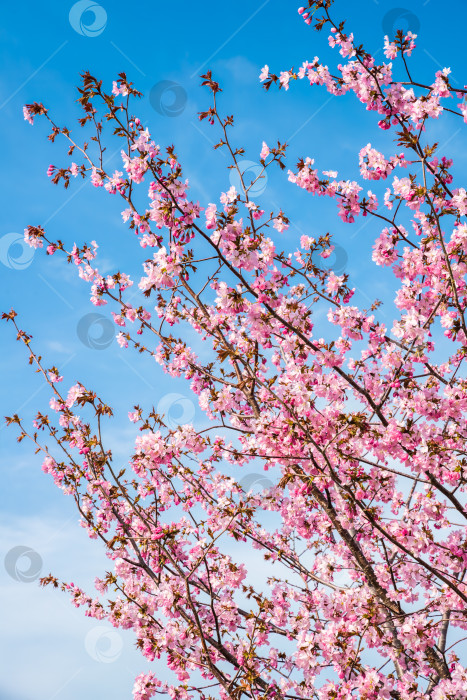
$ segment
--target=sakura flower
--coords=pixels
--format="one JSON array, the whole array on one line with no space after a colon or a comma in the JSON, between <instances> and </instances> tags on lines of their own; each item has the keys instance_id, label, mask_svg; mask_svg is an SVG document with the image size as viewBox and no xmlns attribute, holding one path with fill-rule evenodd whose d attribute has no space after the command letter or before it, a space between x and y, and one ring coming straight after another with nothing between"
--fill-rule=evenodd
<instances>
[{"instance_id":1,"label":"sakura flower","mask_svg":"<svg viewBox=\"0 0 467 700\"><path fill-rule=\"evenodd\" d=\"M279 77L281 88L282 86L285 90L289 90L290 72L288 71L282 71Z\"/></svg>"},{"instance_id":2,"label":"sakura flower","mask_svg":"<svg viewBox=\"0 0 467 700\"><path fill-rule=\"evenodd\" d=\"M235 202L238 196L235 186L231 186L227 193L223 193L221 194L220 199L221 203L227 206L229 204Z\"/></svg>"},{"instance_id":3,"label":"sakura flower","mask_svg":"<svg viewBox=\"0 0 467 700\"><path fill-rule=\"evenodd\" d=\"M261 69L260 76L259 75L260 79L261 82L265 81L268 77L269 73L269 67L270 66L266 65Z\"/></svg>"},{"instance_id":4,"label":"sakura flower","mask_svg":"<svg viewBox=\"0 0 467 700\"><path fill-rule=\"evenodd\" d=\"M273 226L277 231L282 232L288 229L289 225L285 222L283 218L279 216L273 219Z\"/></svg>"},{"instance_id":5,"label":"sakura flower","mask_svg":"<svg viewBox=\"0 0 467 700\"><path fill-rule=\"evenodd\" d=\"M212 229L216 228L217 222L216 216L217 212L217 205L210 203L206 209L206 229Z\"/></svg>"},{"instance_id":6,"label":"sakura flower","mask_svg":"<svg viewBox=\"0 0 467 700\"><path fill-rule=\"evenodd\" d=\"M260 154L260 158L264 160L268 155L269 155L270 151L266 143L263 140L262 147Z\"/></svg>"},{"instance_id":7,"label":"sakura flower","mask_svg":"<svg viewBox=\"0 0 467 700\"><path fill-rule=\"evenodd\" d=\"M27 106L23 106L23 113L24 119L28 121L31 124L33 124L33 116L29 110Z\"/></svg>"},{"instance_id":8,"label":"sakura flower","mask_svg":"<svg viewBox=\"0 0 467 700\"><path fill-rule=\"evenodd\" d=\"M128 341L125 337L123 333L124 332L119 332L116 337L117 342L119 346L123 348L127 348L128 346Z\"/></svg>"}]
</instances>

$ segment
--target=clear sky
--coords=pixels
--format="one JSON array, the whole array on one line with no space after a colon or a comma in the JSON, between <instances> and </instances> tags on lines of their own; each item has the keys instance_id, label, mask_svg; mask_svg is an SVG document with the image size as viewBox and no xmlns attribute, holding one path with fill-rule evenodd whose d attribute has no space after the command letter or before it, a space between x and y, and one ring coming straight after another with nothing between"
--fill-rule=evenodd
<instances>
[{"instance_id":1,"label":"clear sky","mask_svg":"<svg viewBox=\"0 0 467 700\"><path fill-rule=\"evenodd\" d=\"M76 88L80 72L88 70L108 84L123 70L144 94L138 112L161 147L173 143L202 207L214 201L230 186L225 156L211 147L218 135L196 114L210 105L207 90L200 87L199 74L210 68L223 87L221 110L236 117L235 143L246 148L245 159L257 162L262 141L290 143L287 164L292 167L300 156L314 156L320 169L336 169L345 180L358 177L358 150L369 142L390 156L393 138L377 129L375 115L364 110L354 97L332 98L322 89L294 82L289 91L263 91L257 76L265 62L277 73L318 55L334 66L339 59L327 46L327 33L318 35L297 16L298 2L275 0L195 3L103 0L101 6L90 0L48 0L45 4L29 1L3 3L1 29L0 119L2 143L0 253L1 310L17 309L20 326L34 336L34 345L49 365L59 366L66 386L78 380L95 389L117 412L107 436L116 457L122 461L130 454L136 431L126 414L136 402L168 412L175 422L202 419L183 381L168 380L155 363L119 350L107 308L97 309L89 303L89 288L63 260L21 247L22 232L28 224L41 224L53 239L59 237L69 244L95 239L100 245L99 270L108 274L122 267L136 276L144 256L121 221L121 201L76 180L67 191L51 185L46 175L48 166L69 164L64 143L49 144L45 121L31 127L22 117L22 104L42 100L59 123L76 128ZM132 637L85 618L58 592L38 588L37 576L48 572L91 589L92 578L108 568L99 545L86 539L72 505L40 470L40 459L25 442L17 446L15 430L0 429L2 476L0 528L1 557L7 562L0 567L2 634L0 641L0 700L80 700L84 698L130 699L134 676L149 666L132 648ZM334 12L370 51L381 51L383 35L401 27L420 34L412 65L419 79L432 82L437 69L448 66L453 70L453 84L465 84L463 33L467 22L467 4L462 0L441 4L432 0L336 0ZM338 243L337 272L347 271L357 289L356 304L367 305L376 297L387 301L385 321L391 322L389 274L373 267L370 249L379 227L364 218L351 227L340 222L331 203L315 201L277 172L272 173L257 200L265 210L282 207L292 225L282 239L285 249L303 232L312 235L334 232ZM37 409L48 410L48 391L27 364L23 347L16 343L10 326L0 326L2 382L1 416L17 412L29 422ZM458 174L466 171L463 122L444 119L433 130L433 137L454 160ZM109 148L109 168L120 168L119 155Z\"/></svg>"}]
</instances>

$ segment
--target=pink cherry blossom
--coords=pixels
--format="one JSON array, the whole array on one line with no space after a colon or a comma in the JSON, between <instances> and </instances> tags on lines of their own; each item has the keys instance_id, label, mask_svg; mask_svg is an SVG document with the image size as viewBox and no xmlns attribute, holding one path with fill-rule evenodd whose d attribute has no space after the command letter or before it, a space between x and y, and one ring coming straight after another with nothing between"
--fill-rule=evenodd
<instances>
[{"instance_id":1,"label":"pink cherry blossom","mask_svg":"<svg viewBox=\"0 0 467 700\"><path fill-rule=\"evenodd\" d=\"M270 151L266 143L263 140L262 147L260 154L260 158L264 160L268 155L269 155Z\"/></svg>"},{"instance_id":2,"label":"pink cherry blossom","mask_svg":"<svg viewBox=\"0 0 467 700\"><path fill-rule=\"evenodd\" d=\"M33 124L33 116L29 110L27 106L23 106L23 113L24 119L28 121L31 124Z\"/></svg>"},{"instance_id":3,"label":"pink cherry blossom","mask_svg":"<svg viewBox=\"0 0 467 700\"><path fill-rule=\"evenodd\" d=\"M134 700L166 695L173 700L251 698L339 700L466 700L467 677L462 646L467 631L467 494L467 385L465 370L467 339L467 191L446 143L446 155L429 134L439 128L433 119L467 120L466 88L452 87L449 68L436 71L428 61L426 85L409 59L417 38L410 32L384 38L383 53L370 55L345 28L332 3L312 1L298 11L307 26L322 27L337 60L303 59L297 70L261 70L259 83L287 90L298 80L337 99L351 92L373 122L378 140L356 144L353 165L323 162L322 148L286 160L286 143L271 149L262 141L262 168L276 167L284 189L262 210L241 178L218 198L222 206L196 199L174 146L157 145L135 112L140 94L121 73L111 87L85 73L80 94L87 119L86 149L72 141L71 130L57 125L42 104L27 105L25 116L42 115L72 151L84 154L82 166L55 167L51 183L68 185L78 173L99 188L94 195L122 198L122 229L140 262L127 270L128 259L114 238L108 249L124 268L99 273L96 243L56 241L40 225L25 228L25 242L69 263L89 288L91 304L107 305L118 328L119 352L136 354L151 387L159 370L174 384L173 394L150 393L122 410L135 447L122 467L115 462L111 431L105 430L114 410L86 384L61 377L57 368L45 366L13 309L3 314L49 388L51 417L38 411L30 428L16 413L8 418L42 455L42 469L77 506L81 527L105 547L110 569L94 582L97 595L48 575L41 582L61 588L85 614L131 632L143 658L133 691ZM199 117L220 130L219 148L229 155L229 172L239 176L241 147L235 143L216 97L221 89L210 71L201 77L210 102ZM121 170L106 170L103 119L125 138ZM326 197L326 220L315 214L312 197ZM293 188L304 209L295 212L286 190ZM322 140L334 137L331 125Z\"/></svg>"},{"instance_id":4,"label":"pink cherry blossom","mask_svg":"<svg viewBox=\"0 0 467 700\"><path fill-rule=\"evenodd\" d=\"M267 79L268 77L269 71L269 67L270 66L266 65L261 69L260 76L260 80L263 81Z\"/></svg>"}]
</instances>

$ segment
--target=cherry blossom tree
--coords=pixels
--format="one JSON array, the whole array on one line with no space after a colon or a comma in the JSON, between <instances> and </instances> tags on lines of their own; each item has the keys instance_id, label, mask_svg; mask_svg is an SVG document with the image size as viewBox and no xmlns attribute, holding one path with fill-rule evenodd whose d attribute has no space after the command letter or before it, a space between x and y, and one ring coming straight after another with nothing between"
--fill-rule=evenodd
<instances>
[{"instance_id":1,"label":"cherry blossom tree","mask_svg":"<svg viewBox=\"0 0 467 700\"><path fill-rule=\"evenodd\" d=\"M220 134L215 147L227 151L241 186L220 194L219 202L194 202L174 147L161 148L134 114L133 101L141 95L122 73L109 93L98 79L85 72L80 90L83 138L56 124L42 103L27 104L23 113L28 122L41 115L51 125L50 139L65 138L75 162L48 170L53 183L69 186L73 179L90 177L93 185L124 199L123 217L141 251L143 273L137 284L147 302L135 308L127 299L133 282L124 270L104 277L96 268L96 242L67 247L38 226L27 226L24 239L35 248L46 246L47 255L64 255L90 287L93 305L110 304L122 351L150 355L171 377L186 377L207 419L200 430L189 424L172 429L157 412L130 405L129 419L135 424L135 451L128 467L117 471L100 428L112 415L112 408L81 382L62 392L58 368L45 366L13 311L5 313L51 390L51 416L39 412L31 430L17 414L7 419L44 454L43 469L75 502L88 535L104 542L112 570L96 580L97 596L49 575L40 582L62 588L87 615L133 631L138 649L153 665L135 680L134 700L167 694L172 698L222 698L459 700L467 698L467 674L461 651L467 628L466 423L467 191L453 182L452 161L427 139L427 125L447 111L467 122L466 89L452 88L448 69L438 71L429 85L413 79L409 65L416 38L411 32L385 38L383 61L377 62L334 17L331 0L312 0L298 11L311 30L323 30L344 61L332 69L315 58L296 71L261 69L263 87L290 90L295 80L305 80L338 97L352 92L386 133L391 156L359 143L360 180L349 181L303 157L293 169L286 166L286 144L261 144L259 178L277 166L288 180L312 195L333 198L339 218L350 224L366 216L374 217L381 233L373 246L373 263L391 270L396 288L393 325L379 321L377 300L368 310L354 304L352 280L323 264L333 250L332 235L302 236L299 248L280 252L293 212L264 212L254 200L240 164L243 150L232 143L233 118L218 111L220 87L209 72L201 77L210 95L210 106L198 116ZM107 138L121 139L122 171L106 172L102 158ZM271 485L258 492L241 486L247 468L267 470ZM365 181L388 180L384 198L367 190ZM202 340L202 360L192 348L194 336ZM327 316L315 328L312 316L325 309ZM170 669L172 681L160 679L163 665ZM140 205L142 188L149 202Z\"/></svg>"}]
</instances>

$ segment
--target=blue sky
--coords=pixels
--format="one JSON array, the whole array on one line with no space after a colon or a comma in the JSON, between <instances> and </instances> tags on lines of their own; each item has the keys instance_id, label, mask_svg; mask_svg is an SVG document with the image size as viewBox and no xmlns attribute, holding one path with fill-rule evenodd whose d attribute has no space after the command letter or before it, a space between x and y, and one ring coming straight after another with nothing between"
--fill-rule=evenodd
<instances>
[{"instance_id":1,"label":"blue sky","mask_svg":"<svg viewBox=\"0 0 467 700\"><path fill-rule=\"evenodd\" d=\"M161 147L173 143L192 185L193 196L205 207L230 186L226 158L211 147L218 135L196 114L209 106L209 95L197 76L210 68L224 89L219 102L224 113L235 114L234 142L246 149L245 159L258 161L262 140L289 142L287 165L293 166L300 156L314 156L320 169L337 169L343 178L358 177L358 150L369 142L389 155L393 138L377 129L375 115L365 111L353 97L331 98L324 90L293 82L290 91L263 91L257 78L265 62L277 73L318 55L333 65L338 57L327 48L326 33L318 35L297 16L298 3L276 1L223 3L156 3L142 0L135 11L123 0L106 1L85 12L85 3L51 0L45 4L29 2L5 4L2 8L1 38L0 117L4 168L0 172L3 207L0 234L0 276L2 311L14 307L20 316L20 327L33 334L35 347L50 365L58 365L68 386L78 380L93 388L116 409L116 418L108 432L114 453L123 461L130 452L136 431L126 417L135 402L169 411L174 420L202 419L183 381L168 380L154 362L122 352L113 339L109 310L91 307L88 287L63 260L23 250L17 240L27 224L42 224L52 238L60 237L68 243L96 240L99 244L99 270L112 273L123 265L135 276L144 258L120 218L121 202L75 180L68 191L52 186L46 175L49 164L68 164L64 143L49 144L44 121L32 127L22 118L22 104L42 100L59 123L75 128L77 108L74 102L80 72L88 70L108 84L123 70L145 95L137 111ZM82 617L59 592L39 590L36 581L19 581L24 558L16 573L0 568L3 632L0 648L4 669L0 673L1 700L76 700L87 695L129 699L134 676L148 666L132 648L132 638ZM108 565L97 543L89 541L79 526L72 505L40 470L40 460L25 442L17 446L15 430L1 428L0 439L3 476L0 522L2 558L16 546L29 547L39 555L43 571L86 586ZM420 33L412 64L418 79L431 82L437 69L448 65L461 86L464 54L459 32L467 20L467 6L462 0L450 1L448 14L433 0L359 0L352 3L336 0L334 12L370 51L381 49L384 33L400 27ZM366 306L376 297L386 300L389 322L392 290L389 273L376 269L371 261L371 244L379 230L373 221L360 220L352 227L339 222L332 203L317 201L288 182L286 176L272 172L258 201L266 209L281 207L293 223L282 239L285 249L303 232L312 235L333 231L340 249L340 260L357 288L356 302ZM47 410L48 392L26 363L23 348L15 342L11 327L0 327L2 383L1 416L17 412L29 422L37 409ZM443 119L431 133L454 159L457 173L465 172L462 122ZM169 80L177 85L176 115L169 115L171 93L160 93ZM108 167L119 168L119 155L113 156ZM102 325L87 314L103 313Z\"/></svg>"}]
</instances>

